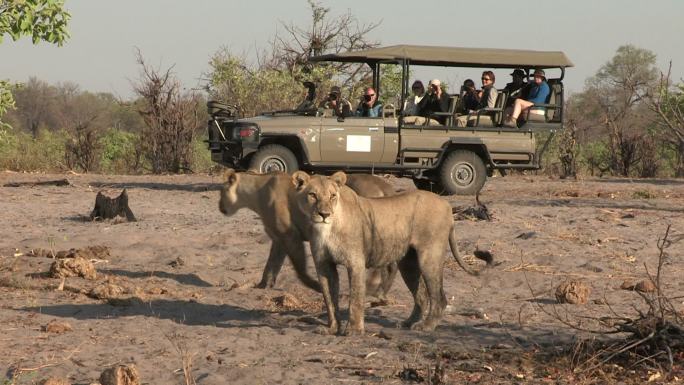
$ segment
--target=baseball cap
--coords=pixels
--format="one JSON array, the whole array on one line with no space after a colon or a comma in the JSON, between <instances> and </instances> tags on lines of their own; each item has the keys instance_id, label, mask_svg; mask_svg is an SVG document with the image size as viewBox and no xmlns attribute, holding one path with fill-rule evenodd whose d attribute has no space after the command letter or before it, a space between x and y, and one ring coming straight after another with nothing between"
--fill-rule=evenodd
<instances>
[{"instance_id":1,"label":"baseball cap","mask_svg":"<svg viewBox=\"0 0 684 385\"><path fill-rule=\"evenodd\" d=\"M336 94L340 95L341 94L341 90L340 87L336 86L332 86L330 92L330 94Z\"/></svg>"},{"instance_id":2,"label":"baseball cap","mask_svg":"<svg viewBox=\"0 0 684 385\"><path fill-rule=\"evenodd\" d=\"M544 70L540 69L535 69L533 76L534 75L539 75L545 78L545 74Z\"/></svg>"}]
</instances>

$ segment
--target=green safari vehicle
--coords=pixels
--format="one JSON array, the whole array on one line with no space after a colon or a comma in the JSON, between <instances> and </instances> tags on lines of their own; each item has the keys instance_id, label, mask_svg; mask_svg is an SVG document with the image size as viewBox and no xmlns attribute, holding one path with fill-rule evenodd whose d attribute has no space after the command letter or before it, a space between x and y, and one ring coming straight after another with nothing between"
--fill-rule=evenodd
<instances>
[{"instance_id":1,"label":"green safari vehicle","mask_svg":"<svg viewBox=\"0 0 684 385\"><path fill-rule=\"evenodd\" d=\"M472 195L478 193L495 170L535 170L540 168L541 158L555 132L563 128L564 94L563 80L566 68L573 65L562 52L548 52L525 50L396 45L386 47L312 57L310 61L363 63L372 69L374 90L380 90L380 64L401 65L402 88L399 106L403 106L409 90L409 69L414 66L463 67L487 69L523 69L529 78L536 68L547 70L547 82L551 90L547 103L534 105L522 118L525 123L516 128L503 127L504 114L508 93L499 91L495 107L468 114L466 127L457 126L458 117L466 114L460 107L459 95L451 95L448 111L437 114L445 124L430 124L431 118L420 124L408 123L401 115L401 109L385 103L380 117L333 116L329 111L314 108L315 88L310 82L308 99L295 110L264 113L250 118L240 118L232 106L210 101L208 106L211 117L208 123L208 144L213 161L241 170L251 168L263 172L278 170L288 172L299 170L326 173L342 170L349 172L382 172L412 178L418 188L446 194ZM537 145L534 134L539 131L552 132L544 143ZM548 72L558 73L557 77L548 79Z\"/></svg>"}]
</instances>

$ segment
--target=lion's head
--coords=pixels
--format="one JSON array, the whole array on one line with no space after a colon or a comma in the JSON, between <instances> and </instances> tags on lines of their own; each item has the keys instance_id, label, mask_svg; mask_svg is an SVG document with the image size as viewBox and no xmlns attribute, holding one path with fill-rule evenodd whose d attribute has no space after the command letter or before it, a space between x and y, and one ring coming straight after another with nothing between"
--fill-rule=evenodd
<instances>
[{"instance_id":1,"label":"lion's head","mask_svg":"<svg viewBox=\"0 0 684 385\"><path fill-rule=\"evenodd\" d=\"M221 188L220 194L219 207L220 212L228 216L232 215L243 206L240 202L237 189L240 182L240 175L233 169L226 169L223 174L224 183Z\"/></svg>"},{"instance_id":2,"label":"lion's head","mask_svg":"<svg viewBox=\"0 0 684 385\"><path fill-rule=\"evenodd\" d=\"M315 224L330 224L335 217L336 211L339 205L340 191L341 187L345 185L346 181L346 174L343 172L338 172L329 177L315 175L311 176L301 171L297 171L292 176L292 181L297 191L297 203L299 207L310 219Z\"/></svg>"}]
</instances>

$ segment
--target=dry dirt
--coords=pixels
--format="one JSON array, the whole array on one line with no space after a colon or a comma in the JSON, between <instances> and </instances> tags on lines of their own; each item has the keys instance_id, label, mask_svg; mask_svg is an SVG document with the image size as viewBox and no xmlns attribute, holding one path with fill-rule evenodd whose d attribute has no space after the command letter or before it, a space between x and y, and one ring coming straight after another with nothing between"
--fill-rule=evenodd
<instances>
[{"instance_id":1,"label":"dry dirt","mask_svg":"<svg viewBox=\"0 0 684 385\"><path fill-rule=\"evenodd\" d=\"M422 379L426 384L437 364L443 383L575 383L580 377L569 368L546 361L589 334L564 326L552 313L568 316L635 315L642 302L634 291L620 289L624 282L635 284L645 278L644 264L654 272L658 256L657 241L671 223L671 240L684 237L684 180L591 179L576 181L521 175L490 179L480 197L494 217L492 221L460 220L457 224L462 252L470 262L475 249L490 251L499 264L483 277L467 276L450 258L445 270L445 289L449 304L447 314L434 333L418 333L397 326L409 313L413 302L400 277L393 285L390 305L367 308L365 337L322 336L318 331L326 322L320 295L299 285L289 265L284 266L275 289L254 289L266 261L270 242L255 214L244 209L231 219L221 215L217 208L219 179L214 176L124 176L24 174L3 172L0 181L0 384L31 384L52 376L66 378L76 385L96 382L103 371L121 365L136 365L142 384L184 384L193 379L199 384L299 384L410 383ZM121 220L94 222L87 219L100 189L112 197L125 187L137 222ZM663 288L681 310L684 291L684 240L668 247ZM56 258L79 253L97 269L96 280L79 277L51 278L49 271ZM590 289L587 305L556 305L555 290L562 281L579 280ZM621 369L634 384L646 380L649 374ZM67 178L67 187L29 183ZM451 197L453 205L474 206L473 198ZM398 189L413 189L409 179L392 179ZM70 325L59 333L47 331L56 321Z\"/></svg>"}]
</instances>

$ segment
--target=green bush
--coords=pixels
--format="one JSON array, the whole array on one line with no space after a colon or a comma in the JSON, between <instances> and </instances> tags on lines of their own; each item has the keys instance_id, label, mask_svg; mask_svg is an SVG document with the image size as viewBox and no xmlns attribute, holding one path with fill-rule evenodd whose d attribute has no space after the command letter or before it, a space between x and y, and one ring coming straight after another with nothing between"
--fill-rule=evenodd
<instances>
[{"instance_id":1,"label":"green bush","mask_svg":"<svg viewBox=\"0 0 684 385\"><path fill-rule=\"evenodd\" d=\"M40 130L37 137L33 138L30 134L22 132L17 132L12 129L6 129L0 135L0 169L7 169L15 171L63 171L67 168L64 164L65 144L67 137L66 133L63 131L54 132L46 130Z\"/></svg>"},{"instance_id":2,"label":"green bush","mask_svg":"<svg viewBox=\"0 0 684 385\"><path fill-rule=\"evenodd\" d=\"M206 132L203 136L196 136L193 140L192 147L191 170L196 173L207 173L218 167L217 163L212 162L211 158L211 154L207 147L207 143L204 141L208 139Z\"/></svg>"},{"instance_id":3,"label":"green bush","mask_svg":"<svg viewBox=\"0 0 684 385\"><path fill-rule=\"evenodd\" d=\"M139 173L141 166L138 148L140 139L138 134L112 128L106 131L99 141L102 148L100 164L100 169L102 173L126 174L127 173Z\"/></svg>"}]
</instances>

